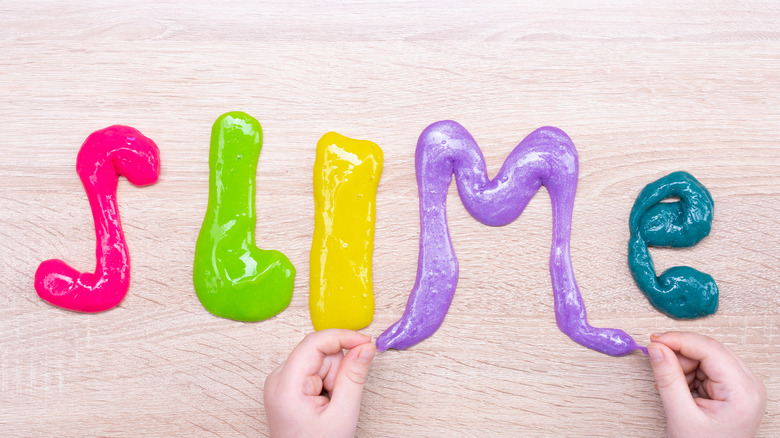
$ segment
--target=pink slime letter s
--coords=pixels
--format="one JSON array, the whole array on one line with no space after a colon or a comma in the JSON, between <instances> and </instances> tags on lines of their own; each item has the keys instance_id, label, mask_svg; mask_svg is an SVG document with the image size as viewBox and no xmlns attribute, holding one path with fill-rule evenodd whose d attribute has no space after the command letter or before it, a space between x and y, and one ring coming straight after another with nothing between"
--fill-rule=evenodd
<instances>
[{"instance_id":1,"label":"pink slime letter s","mask_svg":"<svg viewBox=\"0 0 780 438\"><path fill-rule=\"evenodd\" d=\"M61 260L53 259L42 262L35 273L35 289L42 299L56 306L71 310L85 312L98 312L107 310L119 304L128 290L130 268L128 251L121 226L116 197L119 174L123 175L133 184L139 186L149 185L157 181L160 167L159 149L154 142L135 129L127 126L116 125L92 133L83 144L78 154L76 169L87 194L94 218L97 243L96 248L97 265L94 273L80 273Z\"/></svg>"}]
</instances>

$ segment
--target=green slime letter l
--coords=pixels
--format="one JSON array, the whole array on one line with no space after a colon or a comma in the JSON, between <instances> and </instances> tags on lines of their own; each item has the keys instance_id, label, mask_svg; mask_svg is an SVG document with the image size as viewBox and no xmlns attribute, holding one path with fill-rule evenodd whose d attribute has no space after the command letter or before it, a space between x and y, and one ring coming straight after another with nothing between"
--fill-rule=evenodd
<instances>
[{"instance_id":1,"label":"green slime letter l","mask_svg":"<svg viewBox=\"0 0 780 438\"><path fill-rule=\"evenodd\" d=\"M284 310L290 302L294 286L295 268L286 256L279 251L258 249L255 245L255 178L257 164L262 145L262 128L257 120L244 112L229 112L219 117L213 125L210 148L209 163L210 170L208 207L196 246L193 274L193 282L198 297L205 308L215 315L226 318L244 321L257 321L266 319Z\"/></svg>"}]
</instances>

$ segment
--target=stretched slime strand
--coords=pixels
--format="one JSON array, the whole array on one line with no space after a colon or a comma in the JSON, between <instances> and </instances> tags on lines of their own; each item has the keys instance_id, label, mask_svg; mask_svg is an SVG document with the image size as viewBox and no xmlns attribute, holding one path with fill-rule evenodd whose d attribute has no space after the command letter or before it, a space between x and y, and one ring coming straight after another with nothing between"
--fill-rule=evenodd
<instances>
[{"instance_id":1,"label":"stretched slime strand","mask_svg":"<svg viewBox=\"0 0 780 438\"><path fill-rule=\"evenodd\" d=\"M210 175L208 207L196 245L193 273L193 282L198 298L206 309L216 316L243 321L259 321L275 315L285 309L291 300L294 282L295 270L288 258L279 251L258 249L255 244L255 183L256 169L262 145L262 128L257 120L244 112L229 112L219 117L213 125L209 158Z\"/></svg>"},{"instance_id":2,"label":"stretched slime strand","mask_svg":"<svg viewBox=\"0 0 780 438\"><path fill-rule=\"evenodd\" d=\"M446 216L446 198L449 185L454 172L460 197L465 207L474 218L487 225L498 226L509 224L519 216L542 184L548 189L552 205L553 231L549 265L553 288L555 314L558 327L572 339L584 346L614 356L625 355L636 349L644 350L629 335L618 329L592 327L587 323L585 307L576 283L570 257L570 238L572 214L578 175L578 158L573 143L563 131L550 127L539 128L524 139L509 155L498 174L492 181L488 178L484 157L475 141L465 128L453 121L439 121L428 126L419 137L416 152L416 171L420 200L420 219L421 227L417 277L402 317L377 338L378 350L407 348L431 336L441 325L451 302L458 281L458 264L449 234Z\"/></svg>"},{"instance_id":3,"label":"stretched slime strand","mask_svg":"<svg viewBox=\"0 0 780 438\"><path fill-rule=\"evenodd\" d=\"M325 135L318 141L313 176L315 208L315 226L310 257L310 290L309 303L312 322L315 329L340 328L356 330L368 326L373 318L374 304L372 281L372 258L374 235L376 190L382 170L383 152L374 142L351 139L332 132Z\"/></svg>"},{"instance_id":4,"label":"stretched slime strand","mask_svg":"<svg viewBox=\"0 0 780 438\"><path fill-rule=\"evenodd\" d=\"M714 201L707 188L687 172L674 172L646 186L639 194L632 209L629 220L631 235L629 242L628 261L635 282L656 309L671 317L681 319L692 319L714 314L718 307L718 286L710 275L686 266L672 267L656 277L653 261L647 245L669 247L687 247L695 245L710 233L714 209ZM660 201L677 196L680 201L670 202Z\"/></svg>"},{"instance_id":5,"label":"stretched slime strand","mask_svg":"<svg viewBox=\"0 0 780 438\"><path fill-rule=\"evenodd\" d=\"M53 259L42 262L35 273L35 289L42 299L56 306L70 310L93 313L108 310L119 304L126 294L129 287L130 267L129 253L122 229L117 202L117 188L119 175L124 175L133 185L142 186L152 184L157 181L160 168L159 150L155 143L132 127L117 125L93 132L85 141L78 153L76 167L90 203L95 226L96 242L96 267L94 273L81 273L61 260Z\"/></svg>"}]
</instances>

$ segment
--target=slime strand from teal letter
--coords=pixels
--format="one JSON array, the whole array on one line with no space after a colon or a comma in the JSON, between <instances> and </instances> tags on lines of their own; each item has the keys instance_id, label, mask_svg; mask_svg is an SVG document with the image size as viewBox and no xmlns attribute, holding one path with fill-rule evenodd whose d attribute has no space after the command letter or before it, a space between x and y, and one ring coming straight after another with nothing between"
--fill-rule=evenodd
<instances>
[{"instance_id":1,"label":"slime strand from teal letter","mask_svg":"<svg viewBox=\"0 0 780 438\"><path fill-rule=\"evenodd\" d=\"M193 273L193 282L198 297L205 308L215 315L226 318L243 321L257 321L269 318L286 309L292 297L295 269L287 257L279 251L258 249L255 244L255 181L257 164L262 145L262 128L257 120L244 112L229 112L219 117L213 125L209 158L210 175L208 207L196 245Z\"/></svg>"},{"instance_id":2,"label":"slime strand from teal letter","mask_svg":"<svg viewBox=\"0 0 780 438\"><path fill-rule=\"evenodd\" d=\"M570 257L571 220L578 176L578 156L572 141L562 130L551 127L540 128L527 136L511 153L494 179L488 179L485 161L479 146L464 127L453 121L439 121L428 126L419 137L415 154L421 225L417 277L402 318L382 333L377 340L378 350L407 348L431 336L441 325L451 303L458 279L458 264L449 234L446 215L446 199L449 185L454 172L461 201L472 216L486 225L503 226L515 220L542 185L547 188L552 204L553 233L549 264L553 290L556 320L559 328L573 340L589 348L614 356L625 355L636 349L643 350L629 335L618 329L591 327L587 321L585 307L576 283Z\"/></svg>"},{"instance_id":3,"label":"slime strand from teal letter","mask_svg":"<svg viewBox=\"0 0 780 438\"><path fill-rule=\"evenodd\" d=\"M656 309L673 318L692 319L713 314L718 309L718 288L713 278L707 274L686 266L672 267L656 277L653 261L647 245L667 247L687 247L695 245L710 233L714 208L714 201L707 188L687 172L674 172L646 186L639 194L630 213L629 223L631 235L628 247L628 264L635 282ZM665 198L680 198L674 202L662 202Z\"/></svg>"}]
</instances>

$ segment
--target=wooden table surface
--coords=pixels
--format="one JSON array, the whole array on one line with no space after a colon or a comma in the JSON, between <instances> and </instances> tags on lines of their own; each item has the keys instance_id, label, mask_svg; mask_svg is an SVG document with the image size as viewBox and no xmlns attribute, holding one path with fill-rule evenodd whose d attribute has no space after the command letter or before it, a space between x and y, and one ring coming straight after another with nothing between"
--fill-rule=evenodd
<instances>
[{"instance_id":1,"label":"wooden table surface","mask_svg":"<svg viewBox=\"0 0 780 438\"><path fill-rule=\"evenodd\" d=\"M644 343L652 332L674 329L697 331L717 338L738 353L768 387L769 400L759 436L780 437L780 53L780 7L776 1L675 2L619 1L596 6L564 1L484 5L479 2L350 2L341 4L277 1L266 4L237 0L218 7L200 2L3 2L0 6L0 337L0 433L4 436L94 435L227 436L268 434L261 394L264 378L312 328L308 310L308 259L313 231L312 171L316 141L327 131L376 142L384 149L385 165L378 192L374 269L376 308L373 323L362 332L375 337L401 316L415 278L419 228L414 153L417 137L428 124L445 118L459 121L477 138L493 176L514 146L537 126L554 125L569 133L580 154L580 178L573 219L572 260L592 325L621 328ZM453 185L448 200L449 227L460 262L460 282L446 320L434 336L411 349L378 354L370 372L358 428L358 436L665 436L665 419L647 358L637 353L617 359L580 347L556 329L548 269L552 217L548 193L541 189L518 220L502 228L483 227L464 210ZM258 245L283 251L298 269L292 304L276 317L256 324L213 317L197 300L191 278L195 241L205 212L208 188L208 153L211 124L221 113L245 110L262 122L265 138L257 175ZM93 269L95 237L88 201L75 171L76 152L89 133L112 124L130 124L154 140L161 149L162 171L158 184L140 189L121 179L118 198L133 265L130 291L116 309L91 315L63 311L42 301L35 293L32 276L41 260L60 257L82 271ZM634 284L627 267L628 214L642 186L675 170L688 170L710 189L716 203L712 234L694 248L652 250L658 271L683 263L714 275L720 288L720 309L713 317L677 322L655 311Z\"/></svg>"}]
</instances>

